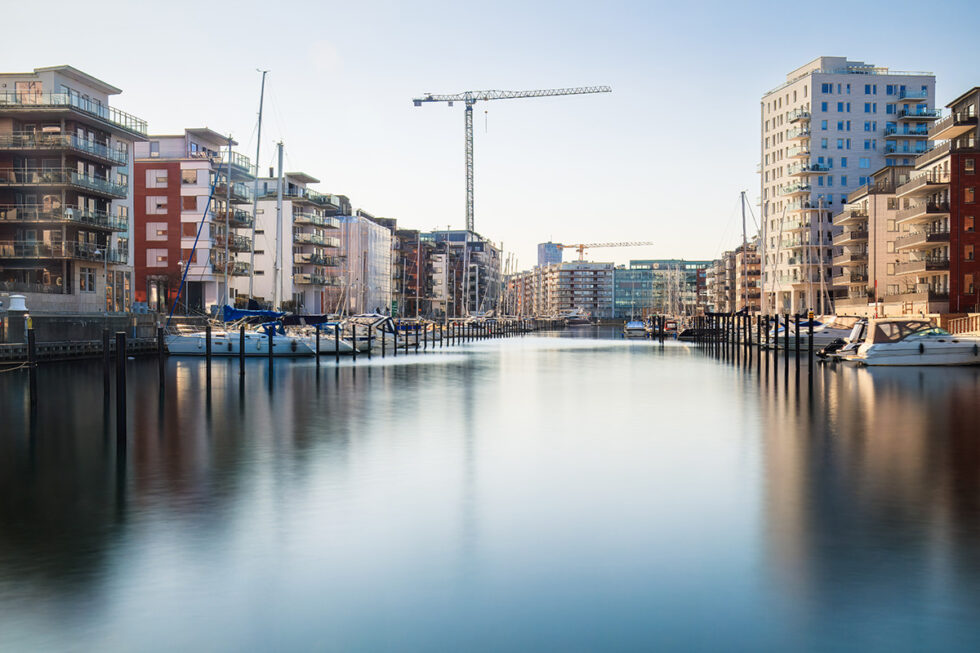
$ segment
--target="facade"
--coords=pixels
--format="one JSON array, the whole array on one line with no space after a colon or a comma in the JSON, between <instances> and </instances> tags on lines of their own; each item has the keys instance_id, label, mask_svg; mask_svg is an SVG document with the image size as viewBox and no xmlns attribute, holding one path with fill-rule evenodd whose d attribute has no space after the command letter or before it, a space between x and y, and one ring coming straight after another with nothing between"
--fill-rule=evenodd
<instances>
[{"instance_id":1,"label":"facade","mask_svg":"<svg viewBox=\"0 0 980 653\"><path fill-rule=\"evenodd\" d=\"M463 230L448 230L421 233L422 245L431 247L431 309L433 317L451 316L455 317L496 311L500 303L501 291L501 261L500 250L489 240L474 232Z\"/></svg>"},{"instance_id":2,"label":"facade","mask_svg":"<svg viewBox=\"0 0 980 653\"><path fill-rule=\"evenodd\" d=\"M542 267L562 262L563 258L563 249L559 244L551 242L537 244L537 265Z\"/></svg>"},{"instance_id":3,"label":"facade","mask_svg":"<svg viewBox=\"0 0 980 653\"><path fill-rule=\"evenodd\" d=\"M341 299L341 247L339 214L350 214L350 204L346 197L318 192L308 186L320 181L303 172L283 173L281 225L277 224L279 188L279 180L270 169L270 176L257 179L258 193L255 238L253 293L255 299L261 303L309 314L335 312ZM240 293L247 294L249 278L241 278L235 283ZM277 227L281 233L278 250L279 270L276 274L277 248Z\"/></svg>"},{"instance_id":4,"label":"facade","mask_svg":"<svg viewBox=\"0 0 980 653\"><path fill-rule=\"evenodd\" d=\"M252 242L251 194L254 172L249 159L234 151L236 142L208 128L193 128L176 135L152 135L135 146L134 252L135 294L137 301L146 303L151 310L167 313L180 294L178 312L205 314L213 306L234 302L236 292L231 283L238 277L247 275ZM180 292L182 278L186 284Z\"/></svg>"},{"instance_id":5,"label":"facade","mask_svg":"<svg viewBox=\"0 0 980 653\"><path fill-rule=\"evenodd\" d=\"M432 260L434 245L432 241L422 239L422 231L409 229L395 229L393 233L392 276L392 315L414 317L432 315L431 301L433 266Z\"/></svg>"},{"instance_id":6,"label":"facade","mask_svg":"<svg viewBox=\"0 0 980 653\"><path fill-rule=\"evenodd\" d=\"M938 115L934 107L934 76L929 73L899 72L839 57L820 57L788 74L785 83L764 95L761 102L761 198L763 206L762 274L764 310L799 312L811 307L828 313L832 308L807 305L809 287L833 284L832 242L834 231L831 215L840 211L849 193L870 182L871 172L885 166L911 165L918 154L927 150L928 128Z\"/></svg>"},{"instance_id":7,"label":"facade","mask_svg":"<svg viewBox=\"0 0 980 653\"><path fill-rule=\"evenodd\" d=\"M545 315L553 315L576 309L582 309L596 318L612 318L614 314L613 292L614 268L613 263L596 263L585 261L572 261L549 265L542 269L542 283L544 291Z\"/></svg>"},{"instance_id":8,"label":"facade","mask_svg":"<svg viewBox=\"0 0 980 653\"><path fill-rule=\"evenodd\" d=\"M735 256L733 251L725 251L721 258L715 260L706 269L706 305L709 311L718 312L731 312L734 304L734 289L730 284L728 276L729 269L734 269L734 261L730 260Z\"/></svg>"},{"instance_id":9,"label":"facade","mask_svg":"<svg viewBox=\"0 0 980 653\"><path fill-rule=\"evenodd\" d=\"M339 216L340 230L341 271L339 288L334 288L340 312L348 314L371 313L387 313L391 311L392 251L392 231L360 208L351 215Z\"/></svg>"},{"instance_id":10,"label":"facade","mask_svg":"<svg viewBox=\"0 0 980 653\"><path fill-rule=\"evenodd\" d=\"M738 247L734 253L733 262L735 284L734 299L734 311L747 311L751 313L759 313L761 306L761 266L757 240Z\"/></svg>"},{"instance_id":11,"label":"facade","mask_svg":"<svg viewBox=\"0 0 980 653\"><path fill-rule=\"evenodd\" d=\"M28 307L34 312L125 312L132 307L131 233L132 197L131 157L133 144L146 138L146 122L108 105L110 97L122 91L70 66L55 66L29 72L0 74L3 89L0 93L0 291L26 295Z\"/></svg>"},{"instance_id":12,"label":"facade","mask_svg":"<svg viewBox=\"0 0 980 653\"><path fill-rule=\"evenodd\" d=\"M613 298L614 308L613 317L617 319L644 318L653 313L653 299L654 271L648 266L644 265L634 266L632 261L629 267L623 266L616 267L613 272L613 285L614 289Z\"/></svg>"},{"instance_id":13,"label":"facade","mask_svg":"<svg viewBox=\"0 0 980 653\"><path fill-rule=\"evenodd\" d=\"M980 107L980 87L974 87L948 104L949 114L930 128L928 137L937 143L933 149L917 158L909 181L895 189L900 203L896 218L902 234L896 241L898 249L908 252L908 259L898 264L897 272L904 280L904 293L892 298L902 303L902 312L977 312L980 307L980 267L977 263L977 249L980 244L976 236L978 174L976 169L979 158L977 114Z\"/></svg>"},{"instance_id":14,"label":"facade","mask_svg":"<svg viewBox=\"0 0 980 653\"><path fill-rule=\"evenodd\" d=\"M908 252L897 246L900 233L897 221L898 200L895 192L897 187L908 181L911 166L886 166L875 172L869 183L850 194L842 211L833 217L836 234L833 239L834 251L834 285L837 290L834 306L838 314L868 316L892 314L887 305L894 302L893 297L903 292L903 280L897 273L898 266L908 258Z\"/></svg>"},{"instance_id":15,"label":"facade","mask_svg":"<svg viewBox=\"0 0 980 653\"><path fill-rule=\"evenodd\" d=\"M676 316L685 315L694 315L707 304L706 270L715 262L703 260L692 261L681 259L661 259L659 260L631 260L630 269L650 269L653 276L652 282L651 305L654 312Z\"/></svg>"}]
</instances>

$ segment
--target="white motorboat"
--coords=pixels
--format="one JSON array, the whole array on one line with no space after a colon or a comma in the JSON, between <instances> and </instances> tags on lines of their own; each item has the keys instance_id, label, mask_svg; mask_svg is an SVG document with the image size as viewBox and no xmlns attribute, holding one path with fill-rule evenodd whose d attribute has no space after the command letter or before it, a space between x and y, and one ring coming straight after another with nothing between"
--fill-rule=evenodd
<instances>
[{"instance_id":1,"label":"white motorboat","mask_svg":"<svg viewBox=\"0 0 980 653\"><path fill-rule=\"evenodd\" d=\"M648 336L645 325L642 321L636 320L629 320L624 326L623 332L625 338L645 338Z\"/></svg>"},{"instance_id":2,"label":"white motorboat","mask_svg":"<svg viewBox=\"0 0 980 653\"><path fill-rule=\"evenodd\" d=\"M207 335L205 331L170 334L165 338L169 355L206 355ZM272 336L273 357L293 357L314 355L313 349L303 338L276 333ZM240 332L217 330L211 332L211 356L238 356L240 352ZM250 331L245 333L245 356L269 356L269 338L267 334L259 331Z\"/></svg>"},{"instance_id":3,"label":"white motorboat","mask_svg":"<svg viewBox=\"0 0 980 653\"><path fill-rule=\"evenodd\" d=\"M813 344L815 350L827 346L839 339L845 339L849 337L855 325L861 319L855 316L832 316L824 320L813 318ZM774 344L777 348L783 347L786 339L784 322L780 317L779 326L769 330L769 342ZM806 350L809 346L809 337L810 319L800 319L799 324L799 332L800 348ZM795 321L790 321L789 344L790 348L795 348L797 336Z\"/></svg>"},{"instance_id":4,"label":"white motorboat","mask_svg":"<svg viewBox=\"0 0 980 653\"><path fill-rule=\"evenodd\" d=\"M930 320L919 318L882 318L869 321L867 338L850 360L859 364L871 366L886 365L943 366L980 364L980 336L953 335L943 329L934 326Z\"/></svg>"}]
</instances>

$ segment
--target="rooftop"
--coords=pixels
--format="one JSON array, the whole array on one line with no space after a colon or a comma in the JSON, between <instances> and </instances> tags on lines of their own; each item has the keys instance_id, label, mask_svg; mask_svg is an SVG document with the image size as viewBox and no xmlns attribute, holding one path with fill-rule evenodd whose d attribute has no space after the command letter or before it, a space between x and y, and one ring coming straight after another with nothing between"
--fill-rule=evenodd
<instances>
[{"instance_id":1,"label":"rooftop","mask_svg":"<svg viewBox=\"0 0 980 653\"><path fill-rule=\"evenodd\" d=\"M860 61L849 61L846 57L826 56L821 56L787 74L785 82L765 93L763 97L770 95L809 75L822 73L829 74L880 75L915 76L935 77L932 72L891 70L886 67L880 67Z\"/></svg>"}]
</instances>

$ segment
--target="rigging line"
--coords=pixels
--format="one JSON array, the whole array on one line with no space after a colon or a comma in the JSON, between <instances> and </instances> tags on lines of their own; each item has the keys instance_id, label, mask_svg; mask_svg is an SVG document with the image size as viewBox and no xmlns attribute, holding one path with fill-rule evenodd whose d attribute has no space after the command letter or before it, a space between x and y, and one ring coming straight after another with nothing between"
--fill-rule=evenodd
<instances>
[{"instance_id":1,"label":"rigging line","mask_svg":"<svg viewBox=\"0 0 980 653\"><path fill-rule=\"evenodd\" d=\"M740 201L740 196L732 208L730 218L725 222L727 223L723 232L714 251L717 255L723 253L722 245L728 236L733 223L733 219L736 217L738 208L738 201Z\"/></svg>"},{"instance_id":2,"label":"rigging line","mask_svg":"<svg viewBox=\"0 0 980 653\"><path fill-rule=\"evenodd\" d=\"M754 224L756 228L756 233L759 234L761 230L760 225L753 211L751 203L747 202L745 203L748 208Z\"/></svg>"}]
</instances>

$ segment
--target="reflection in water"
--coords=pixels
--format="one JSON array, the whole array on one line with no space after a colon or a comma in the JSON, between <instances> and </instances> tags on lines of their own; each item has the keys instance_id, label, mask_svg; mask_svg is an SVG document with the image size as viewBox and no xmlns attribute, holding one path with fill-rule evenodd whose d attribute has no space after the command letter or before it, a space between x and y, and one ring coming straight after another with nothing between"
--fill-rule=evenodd
<instances>
[{"instance_id":1,"label":"reflection in water","mask_svg":"<svg viewBox=\"0 0 980 653\"><path fill-rule=\"evenodd\" d=\"M129 362L129 447L117 451L112 408L102 408L101 368L88 362L42 366L40 410L32 421L21 375L0 375L0 649L315 648L337 649L455 649L740 648L765 649L978 648L972 613L980 601L980 449L976 419L980 378L977 370L814 368L765 355L675 343L625 342L614 331L588 328L543 336L471 343L466 348L316 367L314 361L249 361L243 383L235 361L215 360L209 390L202 360L170 360L164 392L159 392L155 361Z\"/></svg>"}]
</instances>

